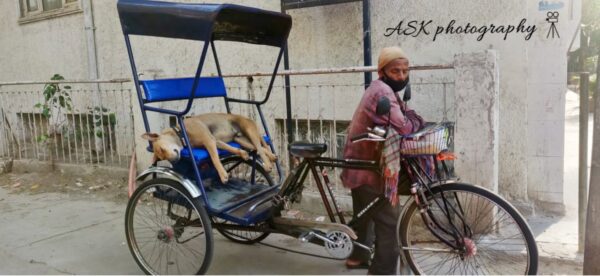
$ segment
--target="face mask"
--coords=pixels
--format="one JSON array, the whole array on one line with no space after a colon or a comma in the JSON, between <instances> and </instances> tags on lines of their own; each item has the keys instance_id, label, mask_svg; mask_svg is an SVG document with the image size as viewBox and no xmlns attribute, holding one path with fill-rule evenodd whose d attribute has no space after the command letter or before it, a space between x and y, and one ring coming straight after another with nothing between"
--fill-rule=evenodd
<instances>
[{"instance_id":1,"label":"face mask","mask_svg":"<svg viewBox=\"0 0 600 276\"><path fill-rule=\"evenodd\" d=\"M382 79L382 81L392 88L393 92L397 92L405 88L409 81L409 80L408 76L404 81L395 81L385 75L384 75Z\"/></svg>"}]
</instances>

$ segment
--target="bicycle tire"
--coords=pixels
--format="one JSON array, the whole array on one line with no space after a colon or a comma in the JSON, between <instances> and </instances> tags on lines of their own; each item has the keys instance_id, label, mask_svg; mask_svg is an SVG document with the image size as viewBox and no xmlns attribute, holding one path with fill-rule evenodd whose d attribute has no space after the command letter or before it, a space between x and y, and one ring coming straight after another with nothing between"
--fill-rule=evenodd
<instances>
[{"instance_id":1,"label":"bicycle tire","mask_svg":"<svg viewBox=\"0 0 600 276\"><path fill-rule=\"evenodd\" d=\"M236 243L245 244L253 244L264 240L271 232L223 229L216 227L215 228L218 232L226 238ZM230 179L235 178L243 178L242 181L250 182L248 173L252 166L252 160L244 160L238 156L234 156L223 159L222 163L229 175ZM266 185L270 186L274 185L273 180L263 167L260 162L256 162L256 180L258 185ZM214 222L236 225L236 223L215 217L210 218ZM237 171L231 171L235 169Z\"/></svg>"},{"instance_id":2,"label":"bicycle tire","mask_svg":"<svg viewBox=\"0 0 600 276\"><path fill-rule=\"evenodd\" d=\"M125 233L129 249L136 262L146 274L160 275L173 274L205 274L210 265L213 253L213 240L211 224L208 216L199 198L193 199L187 190L177 181L166 178L155 178L145 182L136 189L128 203L125 218ZM189 259L185 262L179 261L179 257Z\"/></svg>"},{"instance_id":3,"label":"bicycle tire","mask_svg":"<svg viewBox=\"0 0 600 276\"><path fill-rule=\"evenodd\" d=\"M536 274L538 265L538 251L533 234L522 215L508 202L493 192L477 186L461 183L452 183L433 187L427 197L429 209L427 214L438 219L438 226L449 225L449 221L455 221L456 230L466 234L463 240L461 252L452 252L451 247L441 241L424 223L416 203L413 201L399 221L397 228L402 251L410 267L415 274L528 274ZM442 195L450 199L451 206L447 205L452 216L444 216L439 206L443 206ZM450 233L439 230L434 230L439 235L446 238L451 237ZM514 229L502 227L505 220L509 223L513 221ZM463 221L456 212L462 213ZM436 198L441 204L435 203Z\"/></svg>"}]
</instances>

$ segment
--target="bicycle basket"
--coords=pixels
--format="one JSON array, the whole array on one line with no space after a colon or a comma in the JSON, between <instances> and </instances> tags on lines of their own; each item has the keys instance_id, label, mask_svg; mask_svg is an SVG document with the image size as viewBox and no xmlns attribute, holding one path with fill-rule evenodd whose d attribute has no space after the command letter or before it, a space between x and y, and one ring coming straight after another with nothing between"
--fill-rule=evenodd
<instances>
[{"instance_id":1,"label":"bicycle basket","mask_svg":"<svg viewBox=\"0 0 600 276\"><path fill-rule=\"evenodd\" d=\"M434 123L426 126L421 130L412 134L404 135L401 144L401 153L404 155L434 155L444 150L448 150L448 141L450 134L446 124L442 123Z\"/></svg>"}]
</instances>

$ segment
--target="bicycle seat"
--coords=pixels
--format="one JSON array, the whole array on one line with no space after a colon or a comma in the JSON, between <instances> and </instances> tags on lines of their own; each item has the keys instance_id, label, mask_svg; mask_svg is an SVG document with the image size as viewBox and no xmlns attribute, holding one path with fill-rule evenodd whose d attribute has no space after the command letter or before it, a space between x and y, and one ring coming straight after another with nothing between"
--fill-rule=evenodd
<instances>
[{"instance_id":1,"label":"bicycle seat","mask_svg":"<svg viewBox=\"0 0 600 276\"><path fill-rule=\"evenodd\" d=\"M327 144L316 144L301 142L295 142L290 144L288 148L289 151L292 155L305 158L314 158L318 157L322 154L327 150Z\"/></svg>"}]
</instances>

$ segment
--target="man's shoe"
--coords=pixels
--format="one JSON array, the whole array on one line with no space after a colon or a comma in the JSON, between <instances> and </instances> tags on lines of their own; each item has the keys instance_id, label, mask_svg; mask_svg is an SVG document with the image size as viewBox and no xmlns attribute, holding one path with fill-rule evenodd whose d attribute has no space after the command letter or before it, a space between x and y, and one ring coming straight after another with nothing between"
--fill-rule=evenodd
<instances>
[{"instance_id":1,"label":"man's shoe","mask_svg":"<svg viewBox=\"0 0 600 276\"><path fill-rule=\"evenodd\" d=\"M367 262L362 262L354 260L349 259L347 260L346 261L346 268L349 269L368 269L369 267L369 263Z\"/></svg>"}]
</instances>

